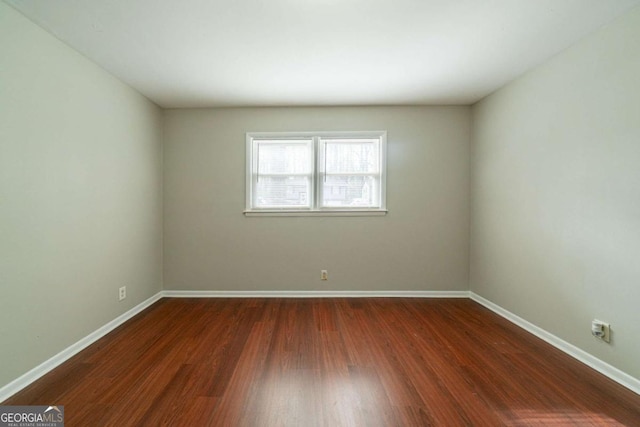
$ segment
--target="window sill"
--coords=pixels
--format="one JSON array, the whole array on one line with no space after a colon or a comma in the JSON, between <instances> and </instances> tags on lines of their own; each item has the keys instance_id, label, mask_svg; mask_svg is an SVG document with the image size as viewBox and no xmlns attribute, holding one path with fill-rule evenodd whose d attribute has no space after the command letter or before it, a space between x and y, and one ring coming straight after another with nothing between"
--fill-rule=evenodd
<instances>
[{"instance_id":1,"label":"window sill","mask_svg":"<svg viewBox=\"0 0 640 427\"><path fill-rule=\"evenodd\" d=\"M246 217L266 217L283 216L287 217L300 216L314 217L333 216L344 217L355 216L359 217L370 216L384 216L389 212L385 209L383 210L378 209L374 210L316 210L312 211L288 210L247 210L243 212Z\"/></svg>"}]
</instances>

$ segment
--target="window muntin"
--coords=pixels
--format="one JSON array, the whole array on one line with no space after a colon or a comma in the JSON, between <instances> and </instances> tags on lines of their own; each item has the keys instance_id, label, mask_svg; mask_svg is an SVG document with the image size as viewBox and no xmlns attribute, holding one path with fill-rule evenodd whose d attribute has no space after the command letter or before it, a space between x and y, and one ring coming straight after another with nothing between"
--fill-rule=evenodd
<instances>
[{"instance_id":1,"label":"window muntin","mask_svg":"<svg viewBox=\"0 0 640 427\"><path fill-rule=\"evenodd\" d=\"M247 133L247 213L269 213L305 212L309 213L356 212L386 213L385 198L385 167L386 131L365 132Z\"/></svg>"}]
</instances>

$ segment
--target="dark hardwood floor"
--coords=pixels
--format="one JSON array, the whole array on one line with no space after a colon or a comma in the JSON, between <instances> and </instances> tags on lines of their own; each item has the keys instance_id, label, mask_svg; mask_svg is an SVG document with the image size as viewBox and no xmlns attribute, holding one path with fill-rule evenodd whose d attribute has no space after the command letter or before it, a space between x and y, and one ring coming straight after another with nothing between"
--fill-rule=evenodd
<instances>
[{"instance_id":1,"label":"dark hardwood floor","mask_svg":"<svg viewBox=\"0 0 640 427\"><path fill-rule=\"evenodd\" d=\"M179 426L448 426L611 425L640 426L640 397L473 302L465 299L164 299L8 400L4 405L35 404L65 406L66 426L174 425Z\"/></svg>"}]
</instances>

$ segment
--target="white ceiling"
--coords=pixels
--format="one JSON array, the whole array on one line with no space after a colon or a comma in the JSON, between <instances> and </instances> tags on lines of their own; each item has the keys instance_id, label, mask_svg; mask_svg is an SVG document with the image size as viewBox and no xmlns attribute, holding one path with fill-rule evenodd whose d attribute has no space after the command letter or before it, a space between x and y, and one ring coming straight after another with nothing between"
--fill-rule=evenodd
<instances>
[{"instance_id":1,"label":"white ceiling","mask_svg":"<svg viewBox=\"0 0 640 427\"><path fill-rule=\"evenodd\" d=\"M473 103L638 4L638 0L181 0L5 0L41 26L163 107L314 105L466 104Z\"/></svg>"}]
</instances>

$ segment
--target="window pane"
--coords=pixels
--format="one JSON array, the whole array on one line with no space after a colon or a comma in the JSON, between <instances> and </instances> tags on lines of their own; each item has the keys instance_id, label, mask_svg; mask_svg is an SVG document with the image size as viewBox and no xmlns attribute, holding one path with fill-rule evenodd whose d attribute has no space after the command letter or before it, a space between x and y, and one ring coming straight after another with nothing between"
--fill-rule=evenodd
<instances>
[{"instance_id":1,"label":"window pane","mask_svg":"<svg viewBox=\"0 0 640 427\"><path fill-rule=\"evenodd\" d=\"M299 174L297 173L308 174L311 170L311 141L307 140L275 141L258 141L257 150L258 174Z\"/></svg>"},{"instance_id":2,"label":"window pane","mask_svg":"<svg viewBox=\"0 0 640 427\"><path fill-rule=\"evenodd\" d=\"M377 173L379 170L379 139L331 139L329 140L324 140L325 146L325 171L328 173Z\"/></svg>"},{"instance_id":3,"label":"window pane","mask_svg":"<svg viewBox=\"0 0 640 427\"><path fill-rule=\"evenodd\" d=\"M304 207L310 207L310 178L307 176L286 176L268 177L264 176L258 179L256 191L256 198L255 202L257 207L262 208Z\"/></svg>"},{"instance_id":4,"label":"window pane","mask_svg":"<svg viewBox=\"0 0 640 427\"><path fill-rule=\"evenodd\" d=\"M377 207L379 203L378 200L379 188L377 177L369 176L327 176L323 183L322 200L323 207Z\"/></svg>"}]
</instances>

